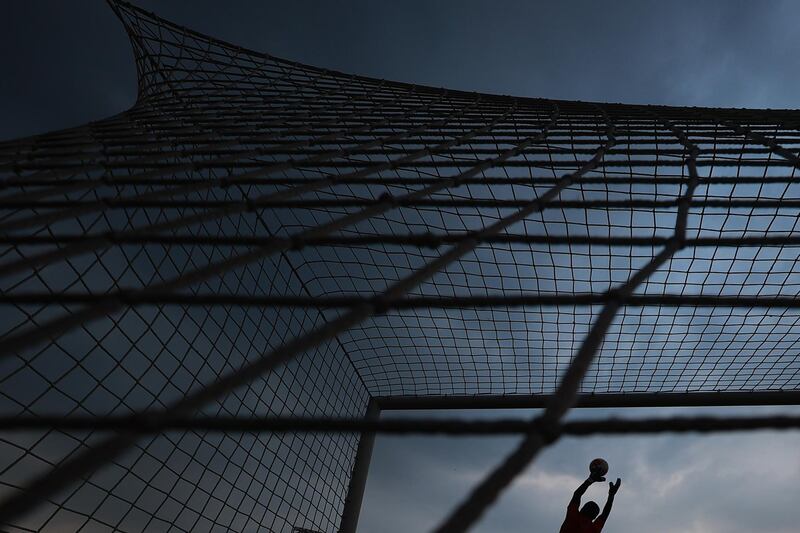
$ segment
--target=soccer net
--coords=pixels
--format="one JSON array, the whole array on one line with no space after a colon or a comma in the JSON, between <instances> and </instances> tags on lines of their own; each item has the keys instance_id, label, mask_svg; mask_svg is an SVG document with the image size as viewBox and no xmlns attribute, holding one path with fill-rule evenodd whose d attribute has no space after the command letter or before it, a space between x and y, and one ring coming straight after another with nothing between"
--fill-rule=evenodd
<instances>
[{"instance_id":1,"label":"soccer net","mask_svg":"<svg viewBox=\"0 0 800 533\"><path fill-rule=\"evenodd\" d=\"M336 531L342 524L362 435L381 431L465 434L518 433L522 443L441 523L440 532L467 529L544 446L565 434L695 431L799 427L798 418L690 419L562 423L567 409L589 397L625 406L631 401L685 401L693 395L721 404L735 395L738 403L800 402L799 197L800 112L585 103L468 93L348 75L275 58L202 35L117 0L110 2L130 36L138 72L138 101L129 111L85 126L0 144L0 403L0 522L4 530L209 530ZM487 422L377 419L366 415L375 402L451 398L463 406L490 398L498 407L522 397L542 399L543 413L534 420Z\"/></svg>"}]
</instances>

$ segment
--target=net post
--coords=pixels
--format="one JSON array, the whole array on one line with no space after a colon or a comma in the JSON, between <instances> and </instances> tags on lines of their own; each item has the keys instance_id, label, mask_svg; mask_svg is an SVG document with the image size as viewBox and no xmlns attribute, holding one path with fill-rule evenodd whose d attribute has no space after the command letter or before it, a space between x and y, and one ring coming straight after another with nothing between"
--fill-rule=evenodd
<instances>
[{"instance_id":1,"label":"net post","mask_svg":"<svg viewBox=\"0 0 800 533\"><path fill-rule=\"evenodd\" d=\"M360 436L347 494L345 501L340 524L339 533L355 533L357 526L367 479L375 437L375 432L362 432ZM371 398L368 403L365 415L365 421L375 421L380 418L381 410L380 405L376 399Z\"/></svg>"}]
</instances>

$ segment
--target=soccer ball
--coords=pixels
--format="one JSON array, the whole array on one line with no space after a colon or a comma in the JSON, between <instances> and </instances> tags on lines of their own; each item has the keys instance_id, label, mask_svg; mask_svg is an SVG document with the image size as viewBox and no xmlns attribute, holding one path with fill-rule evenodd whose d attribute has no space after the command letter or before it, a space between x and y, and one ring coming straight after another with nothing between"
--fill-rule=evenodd
<instances>
[{"instance_id":1,"label":"soccer ball","mask_svg":"<svg viewBox=\"0 0 800 533\"><path fill-rule=\"evenodd\" d=\"M608 471L608 464L603 458L597 458L592 460L589 466L590 474L594 477L598 478L606 475Z\"/></svg>"}]
</instances>

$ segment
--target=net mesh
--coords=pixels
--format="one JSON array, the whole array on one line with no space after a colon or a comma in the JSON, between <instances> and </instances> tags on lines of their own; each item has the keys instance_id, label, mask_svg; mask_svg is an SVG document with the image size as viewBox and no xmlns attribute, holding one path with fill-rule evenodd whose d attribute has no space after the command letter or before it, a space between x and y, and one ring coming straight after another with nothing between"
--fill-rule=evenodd
<instances>
[{"instance_id":1,"label":"net mesh","mask_svg":"<svg viewBox=\"0 0 800 533\"><path fill-rule=\"evenodd\" d=\"M798 288L798 111L633 106L505 97L430 88L337 73L255 53L183 28L122 2L111 2L131 38L139 76L139 98L131 110L86 126L0 144L0 366L0 404L5 417L88 416L100 418L153 412L258 418L287 416L360 418L373 397L570 394L563 381L586 353L574 392L599 394L800 390ZM219 432L194 429L110 438L103 431L44 428L0 433L0 486L7 501L33 493L36 509L3 526L10 530L336 530L359 443L354 433ZM28 483L56 471L73 472L44 497ZM75 474L70 468L96 453L98 463Z\"/></svg>"}]
</instances>

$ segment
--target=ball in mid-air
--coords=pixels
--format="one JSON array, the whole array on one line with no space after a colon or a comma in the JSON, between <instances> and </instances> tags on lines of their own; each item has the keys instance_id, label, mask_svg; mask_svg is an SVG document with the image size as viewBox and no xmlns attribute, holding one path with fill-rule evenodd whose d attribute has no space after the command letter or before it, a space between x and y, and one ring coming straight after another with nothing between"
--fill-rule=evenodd
<instances>
[{"instance_id":1,"label":"ball in mid-air","mask_svg":"<svg viewBox=\"0 0 800 533\"><path fill-rule=\"evenodd\" d=\"M608 464L603 458L597 458L592 460L589 466L590 474L594 477L601 477L606 475L608 471Z\"/></svg>"}]
</instances>

